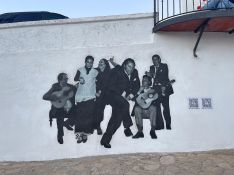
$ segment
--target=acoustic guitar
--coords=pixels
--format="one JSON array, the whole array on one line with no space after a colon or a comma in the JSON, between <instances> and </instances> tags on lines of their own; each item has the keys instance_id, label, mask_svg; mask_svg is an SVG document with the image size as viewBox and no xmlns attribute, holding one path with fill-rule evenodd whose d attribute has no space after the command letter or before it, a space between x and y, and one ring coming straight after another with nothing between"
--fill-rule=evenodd
<instances>
[{"instance_id":1,"label":"acoustic guitar","mask_svg":"<svg viewBox=\"0 0 234 175\"><path fill-rule=\"evenodd\" d=\"M137 104L142 108L145 109L149 108L153 101L157 100L159 95L160 94L156 93L154 89L151 89L148 91L140 94L136 99ZM165 88L161 90L161 93L159 93L163 96L165 96L165 91L167 86L172 84L175 83L175 79L172 79L174 80L170 80L166 85L164 85ZM160 86L162 87L162 85L157 85Z\"/></svg>"},{"instance_id":2,"label":"acoustic guitar","mask_svg":"<svg viewBox=\"0 0 234 175\"><path fill-rule=\"evenodd\" d=\"M74 92L73 89L67 86L65 87L63 87L60 91L56 91L52 93L52 97L53 96L57 97L57 100L53 101L51 101L52 105L57 108L62 108L64 107L68 112L69 110L72 106L70 105L72 105L70 101L68 100L74 96Z\"/></svg>"},{"instance_id":3,"label":"acoustic guitar","mask_svg":"<svg viewBox=\"0 0 234 175\"><path fill-rule=\"evenodd\" d=\"M155 92L153 89L149 89L148 91L140 94L139 95L136 99L137 104L142 108L145 109L149 108L152 102L158 98L158 94L156 93Z\"/></svg>"}]
</instances>

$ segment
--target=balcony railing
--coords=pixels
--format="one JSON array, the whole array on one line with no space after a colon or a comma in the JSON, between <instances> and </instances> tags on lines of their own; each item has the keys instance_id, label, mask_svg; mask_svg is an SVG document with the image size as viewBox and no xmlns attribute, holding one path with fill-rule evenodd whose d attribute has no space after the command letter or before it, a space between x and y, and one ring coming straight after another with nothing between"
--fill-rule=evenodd
<instances>
[{"instance_id":1,"label":"balcony railing","mask_svg":"<svg viewBox=\"0 0 234 175\"><path fill-rule=\"evenodd\" d=\"M209 7L209 2L210 4L212 0L211 1L209 0L154 0L154 23L155 25L163 20L188 13L190 13L204 10L203 7L205 5ZM224 5L227 3L226 5L232 6L229 4L233 4L229 1L226 1L225 3L221 3L221 7L220 7L213 9L208 9L210 10L225 9L228 7ZM219 0L222 1L224 0Z\"/></svg>"}]
</instances>

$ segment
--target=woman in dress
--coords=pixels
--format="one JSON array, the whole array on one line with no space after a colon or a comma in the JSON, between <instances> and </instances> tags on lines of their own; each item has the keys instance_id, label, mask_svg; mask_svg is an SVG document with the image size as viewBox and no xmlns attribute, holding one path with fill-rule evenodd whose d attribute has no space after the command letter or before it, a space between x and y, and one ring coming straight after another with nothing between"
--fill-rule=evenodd
<instances>
[{"instance_id":1,"label":"woman in dress","mask_svg":"<svg viewBox=\"0 0 234 175\"><path fill-rule=\"evenodd\" d=\"M111 72L111 69L108 60L107 60L103 58L103 59L100 60L97 68L95 69L98 71L98 75L96 79L96 96L94 117L94 121L93 126L95 130L96 128L98 136L99 135L102 135L102 130L100 125L104 118L104 114L105 106L107 105L107 101L105 96L108 85L109 80Z\"/></svg>"}]
</instances>

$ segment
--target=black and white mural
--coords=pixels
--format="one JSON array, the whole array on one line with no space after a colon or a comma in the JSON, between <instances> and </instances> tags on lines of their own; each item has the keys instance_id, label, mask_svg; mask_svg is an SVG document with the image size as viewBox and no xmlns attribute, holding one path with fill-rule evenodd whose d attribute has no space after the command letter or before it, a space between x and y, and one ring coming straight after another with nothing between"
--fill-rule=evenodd
<instances>
[{"instance_id":1,"label":"black and white mural","mask_svg":"<svg viewBox=\"0 0 234 175\"><path fill-rule=\"evenodd\" d=\"M0 161L23 161L74 158L88 156L148 152L169 152L200 151L214 149L233 148L234 142L232 129L234 120L231 114L234 93L232 49L233 39L230 35L213 33L207 34L198 50L200 58L194 59L192 52L197 35L192 33L162 33L152 34L152 14L145 14L85 19L71 19L64 23L64 21L48 21L40 23L18 24L0 27L0 59L1 67L0 72L1 84L0 89L1 104Z\"/></svg>"},{"instance_id":2,"label":"black and white mural","mask_svg":"<svg viewBox=\"0 0 234 175\"><path fill-rule=\"evenodd\" d=\"M96 133L101 136L100 144L106 148L111 148L111 141L113 136L118 129L123 124L124 130L123 137L132 137L132 139L137 139L144 138L143 125L143 119L150 119L150 135L151 139L157 139L156 130L164 129L164 124L167 130L171 130L171 119L169 98L174 92L172 86L175 80L170 80L168 76L168 67L166 63L161 63L161 57L156 54L152 56L152 64L140 79L136 66L137 62L131 58L125 59L122 64L115 63L114 57L107 59L101 59L97 68L93 68L94 57L90 55L84 59L84 65L79 68L74 76L75 85L68 84L68 75L63 72L58 74L56 83L44 94L43 99L51 102L51 109L49 112L49 123L52 128L53 118L57 126L57 140L59 144L63 144L64 128L74 133L78 144L87 142L89 135ZM112 109L112 113L105 131L101 127L101 123L105 117L104 112L106 105L110 105ZM133 133L130 127L134 125L132 120L135 120L137 132ZM130 110L130 102L135 104L131 112ZM163 112L161 112L161 107Z\"/></svg>"}]
</instances>

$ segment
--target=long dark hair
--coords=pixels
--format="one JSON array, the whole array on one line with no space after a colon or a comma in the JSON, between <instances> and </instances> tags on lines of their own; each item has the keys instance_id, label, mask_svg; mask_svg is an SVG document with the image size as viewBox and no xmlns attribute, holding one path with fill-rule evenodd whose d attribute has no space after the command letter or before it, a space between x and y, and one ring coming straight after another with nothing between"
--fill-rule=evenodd
<instances>
[{"instance_id":1,"label":"long dark hair","mask_svg":"<svg viewBox=\"0 0 234 175\"><path fill-rule=\"evenodd\" d=\"M108 59L103 58L104 61L106 66L105 70L109 71L111 68L110 69L110 65L109 61L106 60Z\"/></svg>"},{"instance_id":2,"label":"long dark hair","mask_svg":"<svg viewBox=\"0 0 234 175\"><path fill-rule=\"evenodd\" d=\"M110 65L107 59L104 58L100 60L103 60L106 66L104 71L109 71L111 69L110 66Z\"/></svg>"}]
</instances>

